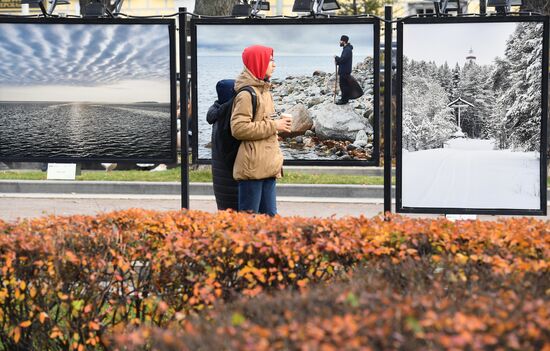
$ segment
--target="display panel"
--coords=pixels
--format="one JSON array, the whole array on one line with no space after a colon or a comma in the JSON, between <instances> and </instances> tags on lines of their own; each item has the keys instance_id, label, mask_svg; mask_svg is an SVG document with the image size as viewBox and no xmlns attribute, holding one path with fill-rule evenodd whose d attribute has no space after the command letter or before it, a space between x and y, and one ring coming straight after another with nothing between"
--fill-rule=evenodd
<instances>
[{"instance_id":1,"label":"display panel","mask_svg":"<svg viewBox=\"0 0 550 351\"><path fill-rule=\"evenodd\" d=\"M56 19L15 19L1 18L0 23L0 161L43 161L60 162L93 161L136 161L167 162L176 160L176 99L174 29L174 20Z\"/></svg>"},{"instance_id":2,"label":"display panel","mask_svg":"<svg viewBox=\"0 0 550 351\"><path fill-rule=\"evenodd\" d=\"M495 214L546 214L546 134L548 71L548 19L543 17L480 18L409 19L398 26L398 109L397 212L405 212Z\"/></svg>"},{"instance_id":3,"label":"display panel","mask_svg":"<svg viewBox=\"0 0 550 351\"><path fill-rule=\"evenodd\" d=\"M223 79L234 79L244 70L241 55L244 48L253 45L265 45L273 48L276 67L272 79L273 87L272 92L277 113L291 113L294 118L292 134L280 136L280 144L286 164L319 165L378 165L379 154L378 79L379 24L377 20L367 19L317 19L299 20L283 19L245 20L195 19L192 21L193 63L193 155L194 163L209 163L211 158L211 136L212 126L208 124L206 117L209 107L217 100L216 83ZM336 79L334 56L341 56L340 37L347 35L353 48L353 69L351 74L363 91L363 95L345 105L334 104L341 97L340 84Z\"/></svg>"}]
</instances>

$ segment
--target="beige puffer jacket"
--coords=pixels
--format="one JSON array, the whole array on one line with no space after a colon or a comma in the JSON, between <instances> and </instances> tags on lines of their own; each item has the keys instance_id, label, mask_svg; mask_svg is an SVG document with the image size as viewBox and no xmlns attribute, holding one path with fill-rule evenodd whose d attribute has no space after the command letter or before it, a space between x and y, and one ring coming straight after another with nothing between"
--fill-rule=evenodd
<instances>
[{"instance_id":1,"label":"beige puffer jacket","mask_svg":"<svg viewBox=\"0 0 550 351\"><path fill-rule=\"evenodd\" d=\"M236 80L235 89L237 91L246 86L250 86L255 90L257 97L257 104L256 115L252 116L253 112L251 95L245 91L237 95L234 101L231 120L231 131L233 136L241 142L235 162L233 172L234 180L257 180L275 177L280 179L283 162L283 156L279 146L275 122L270 116L275 112L273 100L270 90L272 84L256 78L246 67Z\"/></svg>"}]
</instances>

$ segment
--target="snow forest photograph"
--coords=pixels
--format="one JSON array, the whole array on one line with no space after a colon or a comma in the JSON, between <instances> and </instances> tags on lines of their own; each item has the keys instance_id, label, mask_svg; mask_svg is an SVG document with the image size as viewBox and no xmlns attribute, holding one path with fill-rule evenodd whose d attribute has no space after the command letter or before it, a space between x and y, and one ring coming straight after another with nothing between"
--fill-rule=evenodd
<instances>
[{"instance_id":1,"label":"snow forest photograph","mask_svg":"<svg viewBox=\"0 0 550 351\"><path fill-rule=\"evenodd\" d=\"M512 22L478 22L456 23L403 24L403 31L401 136L402 148L401 180L402 208L501 209L534 210L541 208L541 155L543 58L543 22L530 21Z\"/></svg>"},{"instance_id":2,"label":"snow forest photograph","mask_svg":"<svg viewBox=\"0 0 550 351\"><path fill-rule=\"evenodd\" d=\"M236 23L220 24L202 23L198 20L196 27L196 53L197 101L194 130L194 147L197 151L198 160L210 161L212 149L212 127L207 120L207 113L210 107L218 98L216 87L218 81L225 79L235 79L243 70L242 52L248 46L261 45L273 48L276 67L270 81L277 116L284 112L293 116L291 132L279 134L279 141L285 160L310 164L317 162L349 162L353 164L368 162L377 162L375 99L377 92L374 79L375 28L373 23L343 23L299 24L293 23L261 25ZM364 94L342 105L336 104L342 95L340 91L340 76L336 73L335 56L341 56L343 51L340 42L343 35L349 38L348 46L351 50L351 75Z\"/></svg>"}]
</instances>

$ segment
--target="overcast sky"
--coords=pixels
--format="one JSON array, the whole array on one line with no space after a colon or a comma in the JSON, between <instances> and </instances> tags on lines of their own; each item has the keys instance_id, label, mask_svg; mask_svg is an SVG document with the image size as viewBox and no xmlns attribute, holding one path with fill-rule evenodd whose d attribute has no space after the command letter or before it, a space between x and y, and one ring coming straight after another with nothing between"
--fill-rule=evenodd
<instances>
[{"instance_id":1,"label":"overcast sky","mask_svg":"<svg viewBox=\"0 0 550 351\"><path fill-rule=\"evenodd\" d=\"M276 56L293 55L297 56L316 55L340 55L341 51L339 44L341 35L346 35L350 38L350 42L354 47L354 55L361 56L373 56L373 26L369 24L311 24L307 25L198 25L197 30L198 55L240 55L245 47L253 45L261 45L273 47Z\"/></svg>"},{"instance_id":2,"label":"overcast sky","mask_svg":"<svg viewBox=\"0 0 550 351\"><path fill-rule=\"evenodd\" d=\"M405 24L403 36L403 53L406 57L416 60L434 61L438 64L442 64L446 61L452 67L458 62L461 67L464 63L471 47L478 64L492 64L496 57L504 57L504 53L506 41L516 28L517 23L472 23L450 24Z\"/></svg>"},{"instance_id":3,"label":"overcast sky","mask_svg":"<svg viewBox=\"0 0 550 351\"><path fill-rule=\"evenodd\" d=\"M168 29L167 25L88 25L66 24L19 24L2 23L0 27L0 100L9 101L75 101L120 102L151 101L170 102L170 61Z\"/></svg>"}]
</instances>

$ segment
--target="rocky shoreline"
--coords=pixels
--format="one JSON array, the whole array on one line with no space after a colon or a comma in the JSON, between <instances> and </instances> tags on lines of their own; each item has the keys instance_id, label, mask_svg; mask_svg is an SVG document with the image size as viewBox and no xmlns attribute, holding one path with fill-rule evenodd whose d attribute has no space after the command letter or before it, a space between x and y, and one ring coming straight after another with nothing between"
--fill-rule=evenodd
<instances>
[{"instance_id":1,"label":"rocky shoreline","mask_svg":"<svg viewBox=\"0 0 550 351\"><path fill-rule=\"evenodd\" d=\"M373 88L374 90L373 59L369 57L354 67L352 74L364 90L364 95L358 99L350 101L347 105L335 105L335 87L336 95L340 94L336 81L335 73L316 71L309 76L287 77L282 81L273 80L273 95L277 113L289 113L293 115L292 132L286 135L280 135L281 147L300 150L321 158L341 160L371 160L373 151L374 129Z\"/></svg>"}]
</instances>

